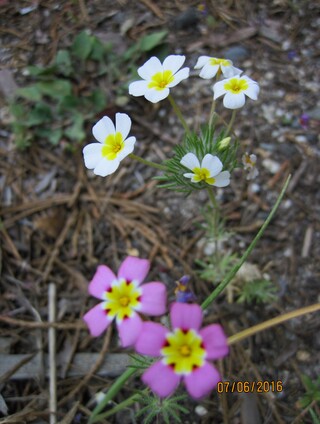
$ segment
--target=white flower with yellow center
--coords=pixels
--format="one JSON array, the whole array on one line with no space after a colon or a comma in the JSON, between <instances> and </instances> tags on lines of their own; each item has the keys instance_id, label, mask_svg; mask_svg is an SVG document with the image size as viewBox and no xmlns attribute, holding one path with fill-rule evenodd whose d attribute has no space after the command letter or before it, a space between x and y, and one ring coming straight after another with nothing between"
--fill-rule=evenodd
<instances>
[{"instance_id":1,"label":"white flower with yellow center","mask_svg":"<svg viewBox=\"0 0 320 424\"><path fill-rule=\"evenodd\" d=\"M95 124L92 131L94 136L98 143L92 143L84 147L83 152L85 166L89 169L93 169L94 174L104 177L111 174L116 171L119 166L121 160L123 159L133 151L136 138L132 136L127 138L128 135L131 128L131 120L127 114L121 113L117 113L115 119L116 122L115 126L110 118L105 116Z\"/></svg>"},{"instance_id":2,"label":"white flower with yellow center","mask_svg":"<svg viewBox=\"0 0 320 424\"><path fill-rule=\"evenodd\" d=\"M132 82L129 86L129 94L136 96L143 96L152 103L156 103L168 97L171 88L175 86L184 79L188 78L189 74L189 68L184 68L179 71L185 60L185 56L179 55L171 55L166 58L162 65L158 58L152 57L141 67L137 71L139 75L143 80Z\"/></svg>"},{"instance_id":3,"label":"white flower with yellow center","mask_svg":"<svg viewBox=\"0 0 320 424\"><path fill-rule=\"evenodd\" d=\"M161 350L162 360L163 364L171 366L174 372L179 375L188 375L197 368L202 367L205 362L206 352L203 346L203 342L201 337L198 333L191 329L187 330L176 329L171 333L167 334L165 345Z\"/></svg>"},{"instance_id":4,"label":"white flower with yellow center","mask_svg":"<svg viewBox=\"0 0 320 424\"><path fill-rule=\"evenodd\" d=\"M214 84L213 88L214 96L214 100L223 95L224 95L223 103L226 108L233 109L237 109L242 107L245 103L245 96L247 96L253 100L257 100L259 92L259 87L258 83L246 76L233 76L233 77L220 81Z\"/></svg>"},{"instance_id":5,"label":"white flower with yellow center","mask_svg":"<svg viewBox=\"0 0 320 424\"><path fill-rule=\"evenodd\" d=\"M259 173L259 172L256 166L257 158L255 154L250 154L246 152L242 157L242 162L244 166L244 169L248 172L247 175L247 180L250 180L256 178Z\"/></svg>"},{"instance_id":6,"label":"white flower with yellow center","mask_svg":"<svg viewBox=\"0 0 320 424\"><path fill-rule=\"evenodd\" d=\"M219 77L221 72L225 78L228 78L242 73L243 71L233 66L233 64L231 60L212 57L206 56L200 56L195 66L195 69L201 69L199 76L204 79L208 79L212 78L216 76Z\"/></svg>"},{"instance_id":7,"label":"white flower with yellow center","mask_svg":"<svg viewBox=\"0 0 320 424\"><path fill-rule=\"evenodd\" d=\"M200 164L199 160L195 154L191 153L187 153L181 160L180 163L184 166L192 171L192 173L187 173L183 174L185 178L190 178L192 182L197 183L202 181L210 185L220 187L224 187L230 184L230 171L225 171L221 172L223 167L222 163L218 157L211 154L206 154Z\"/></svg>"}]
</instances>

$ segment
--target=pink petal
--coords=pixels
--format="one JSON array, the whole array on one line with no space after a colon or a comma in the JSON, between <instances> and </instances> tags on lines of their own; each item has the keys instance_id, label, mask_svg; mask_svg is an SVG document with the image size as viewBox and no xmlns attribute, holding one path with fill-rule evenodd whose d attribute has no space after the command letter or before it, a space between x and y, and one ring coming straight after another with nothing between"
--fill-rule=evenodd
<instances>
[{"instance_id":1,"label":"pink petal","mask_svg":"<svg viewBox=\"0 0 320 424\"><path fill-rule=\"evenodd\" d=\"M227 338L220 324L213 324L208 326L207 326L200 330L200 334L203 340L203 344L207 354L205 359L210 359L212 360L219 359L227 355L229 351L229 348L227 342Z\"/></svg>"},{"instance_id":2,"label":"pink petal","mask_svg":"<svg viewBox=\"0 0 320 424\"><path fill-rule=\"evenodd\" d=\"M88 290L91 295L99 299L104 299L103 294L110 288L113 281L117 279L115 275L112 270L108 267L104 265L100 265L97 269L95 274L89 285Z\"/></svg>"},{"instance_id":3,"label":"pink petal","mask_svg":"<svg viewBox=\"0 0 320 424\"><path fill-rule=\"evenodd\" d=\"M160 397L166 397L170 395L175 391L179 384L181 377L173 372L173 371L169 366L165 365L161 362L155 362L142 376L142 381L147 385Z\"/></svg>"},{"instance_id":4,"label":"pink petal","mask_svg":"<svg viewBox=\"0 0 320 424\"><path fill-rule=\"evenodd\" d=\"M202 321L202 310L200 306L196 304L173 303L172 307L170 312L171 322L173 329L180 328L185 330L192 329L198 330L200 328Z\"/></svg>"},{"instance_id":5,"label":"pink petal","mask_svg":"<svg viewBox=\"0 0 320 424\"><path fill-rule=\"evenodd\" d=\"M118 278L123 278L128 281L136 280L139 284L144 280L149 271L150 266L150 262L148 260L135 257L128 256L121 264L118 273Z\"/></svg>"},{"instance_id":6,"label":"pink petal","mask_svg":"<svg viewBox=\"0 0 320 424\"><path fill-rule=\"evenodd\" d=\"M102 303L100 303L87 312L83 317L84 322L85 321L89 328L90 334L95 337L100 336L112 322L108 317L105 310L102 307Z\"/></svg>"},{"instance_id":7,"label":"pink petal","mask_svg":"<svg viewBox=\"0 0 320 424\"><path fill-rule=\"evenodd\" d=\"M134 345L139 336L142 329L142 321L139 315L135 314L132 318L127 318L121 321L117 326L122 347L126 347Z\"/></svg>"},{"instance_id":8,"label":"pink petal","mask_svg":"<svg viewBox=\"0 0 320 424\"><path fill-rule=\"evenodd\" d=\"M138 311L152 316L156 316L163 315L166 311L166 300L167 296L166 292L166 288L164 284L159 282L151 282L141 286L142 293L141 298L141 307Z\"/></svg>"},{"instance_id":9,"label":"pink petal","mask_svg":"<svg viewBox=\"0 0 320 424\"><path fill-rule=\"evenodd\" d=\"M196 399L200 398L206 395L215 388L217 384L221 379L219 372L217 371L215 367L208 363L206 364L192 372L192 373L184 377L184 380L187 390L192 397Z\"/></svg>"},{"instance_id":10,"label":"pink petal","mask_svg":"<svg viewBox=\"0 0 320 424\"><path fill-rule=\"evenodd\" d=\"M164 345L166 340L166 334L170 331L160 324L151 322L143 322L141 332L136 342L135 346L135 350L139 353L144 355L153 356L160 356L160 352Z\"/></svg>"}]
</instances>

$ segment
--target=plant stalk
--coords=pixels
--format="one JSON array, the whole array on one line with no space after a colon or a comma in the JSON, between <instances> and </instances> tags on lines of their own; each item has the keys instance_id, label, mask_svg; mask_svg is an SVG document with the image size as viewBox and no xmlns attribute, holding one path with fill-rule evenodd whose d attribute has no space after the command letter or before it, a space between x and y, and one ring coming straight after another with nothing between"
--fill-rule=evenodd
<instances>
[{"instance_id":1,"label":"plant stalk","mask_svg":"<svg viewBox=\"0 0 320 424\"><path fill-rule=\"evenodd\" d=\"M237 109L234 109L232 113L232 115L228 126L226 132L225 137L227 137L232 128L232 127L234 123L237 112Z\"/></svg>"},{"instance_id":2,"label":"plant stalk","mask_svg":"<svg viewBox=\"0 0 320 424\"><path fill-rule=\"evenodd\" d=\"M164 166L153 162L142 158L132 153L128 155L130 156L129 157L138 161L140 161L139 162L151 167L164 171L166 170L166 167Z\"/></svg>"},{"instance_id":3,"label":"plant stalk","mask_svg":"<svg viewBox=\"0 0 320 424\"><path fill-rule=\"evenodd\" d=\"M174 111L179 119L187 134L190 134L190 130L182 114L180 109L175 101L171 95L169 93L168 99Z\"/></svg>"}]
</instances>

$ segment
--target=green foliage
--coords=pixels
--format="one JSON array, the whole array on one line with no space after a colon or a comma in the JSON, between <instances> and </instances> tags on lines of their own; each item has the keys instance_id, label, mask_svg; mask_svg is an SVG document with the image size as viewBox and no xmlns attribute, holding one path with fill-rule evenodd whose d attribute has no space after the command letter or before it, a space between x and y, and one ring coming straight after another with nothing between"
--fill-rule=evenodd
<instances>
[{"instance_id":1,"label":"green foliage","mask_svg":"<svg viewBox=\"0 0 320 424\"><path fill-rule=\"evenodd\" d=\"M261 279L256 280L247 282L243 285L241 289L241 293L237 300L240 303L254 303L252 302L261 303L271 303L277 299L277 289L275 285L269 280Z\"/></svg>"},{"instance_id":2,"label":"green foliage","mask_svg":"<svg viewBox=\"0 0 320 424\"><path fill-rule=\"evenodd\" d=\"M306 389L306 393L299 399L299 402L302 408L305 408L309 406L312 402L320 402L320 375L315 382L312 381L310 377L306 375L302 375L302 380L304 385Z\"/></svg>"},{"instance_id":3,"label":"green foliage","mask_svg":"<svg viewBox=\"0 0 320 424\"><path fill-rule=\"evenodd\" d=\"M238 258L237 254L225 253L219 256L218 261L215 254L210 258L205 261L196 259L195 263L202 268L199 272L199 276L204 280L209 282L215 285L220 282L223 278L233 267L237 262Z\"/></svg>"},{"instance_id":4,"label":"green foliage","mask_svg":"<svg viewBox=\"0 0 320 424\"><path fill-rule=\"evenodd\" d=\"M137 418L143 416L144 416L144 424L150 424L154 423L157 417L161 417L166 424L170 424L174 422L181 423L183 422L180 417L181 413L185 414L189 413L188 409L179 404L179 402L187 400L187 395L176 396L172 397L166 398L162 400L152 394L145 394L140 400L145 406L140 409L136 415Z\"/></svg>"},{"instance_id":5,"label":"green foliage","mask_svg":"<svg viewBox=\"0 0 320 424\"><path fill-rule=\"evenodd\" d=\"M164 183L157 186L189 194L194 190L201 190L210 187L205 182L193 183L188 179L183 176L183 174L191 171L180 163L181 159L188 153L194 153L201 163L204 156L209 153L219 158L223 164L223 170L227 170L230 172L237 166L236 155L238 146L238 142L231 143L223 149L219 149L221 141L225 138L223 130L217 134L214 125L213 127L205 126L202 130L199 136L193 133L186 135L181 145L175 146L174 150L175 154L173 158L165 161L164 164L167 168L164 175L154 178Z\"/></svg>"}]
</instances>

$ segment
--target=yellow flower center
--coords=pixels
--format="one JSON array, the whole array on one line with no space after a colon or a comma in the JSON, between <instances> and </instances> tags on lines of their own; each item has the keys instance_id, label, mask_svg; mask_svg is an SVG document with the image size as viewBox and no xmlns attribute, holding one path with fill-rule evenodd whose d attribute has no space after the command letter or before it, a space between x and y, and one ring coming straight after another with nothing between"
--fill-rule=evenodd
<instances>
[{"instance_id":1,"label":"yellow flower center","mask_svg":"<svg viewBox=\"0 0 320 424\"><path fill-rule=\"evenodd\" d=\"M113 282L110 289L104 293L104 297L105 301L103 305L108 317L112 318L116 317L118 321L131 317L140 304L141 290L136 286L134 282L128 282L124 279L120 279Z\"/></svg>"},{"instance_id":2,"label":"yellow flower center","mask_svg":"<svg viewBox=\"0 0 320 424\"><path fill-rule=\"evenodd\" d=\"M226 91L230 91L233 94L238 94L242 91L246 90L249 86L248 82L244 79L234 77L224 84L224 88Z\"/></svg>"},{"instance_id":3,"label":"yellow flower center","mask_svg":"<svg viewBox=\"0 0 320 424\"><path fill-rule=\"evenodd\" d=\"M210 177L210 171L206 168L201 168L197 167L192 170L195 175L193 178L194 181L197 182L203 181L209 183L209 184L213 184L215 181L216 180L212 177Z\"/></svg>"},{"instance_id":4,"label":"yellow flower center","mask_svg":"<svg viewBox=\"0 0 320 424\"><path fill-rule=\"evenodd\" d=\"M174 79L174 77L172 71L168 70L165 71L156 73L152 76L151 80L148 85L148 88L153 88L160 91L167 87Z\"/></svg>"},{"instance_id":5,"label":"yellow flower center","mask_svg":"<svg viewBox=\"0 0 320 424\"><path fill-rule=\"evenodd\" d=\"M201 337L195 330L186 330L176 329L166 336L166 342L164 346L160 351L163 356L162 360L164 364L171 366L176 374L185 375L190 373L195 369L204 365L206 352L203 346Z\"/></svg>"},{"instance_id":6,"label":"yellow flower center","mask_svg":"<svg viewBox=\"0 0 320 424\"><path fill-rule=\"evenodd\" d=\"M119 131L115 134L111 134L107 136L104 142L102 149L102 156L109 160L111 160L115 159L120 151L124 148L124 144L122 135Z\"/></svg>"},{"instance_id":7,"label":"yellow flower center","mask_svg":"<svg viewBox=\"0 0 320 424\"><path fill-rule=\"evenodd\" d=\"M211 58L210 60L210 64L213 66L217 65L222 66L220 65L225 66L231 66L231 62L229 60L225 59Z\"/></svg>"}]
</instances>

